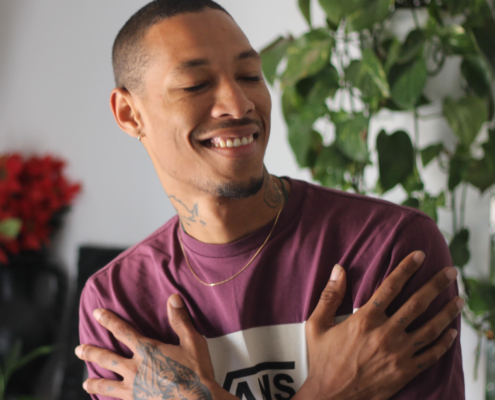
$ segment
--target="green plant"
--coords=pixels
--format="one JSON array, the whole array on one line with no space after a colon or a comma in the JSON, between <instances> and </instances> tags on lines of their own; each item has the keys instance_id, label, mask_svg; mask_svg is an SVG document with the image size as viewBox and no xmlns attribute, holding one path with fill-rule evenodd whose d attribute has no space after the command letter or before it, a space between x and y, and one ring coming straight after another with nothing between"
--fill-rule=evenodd
<instances>
[{"instance_id":1,"label":"green plant","mask_svg":"<svg viewBox=\"0 0 495 400\"><path fill-rule=\"evenodd\" d=\"M266 80L281 89L283 112L288 128L289 140L299 166L310 169L314 179L324 185L363 194L383 195L400 185L406 194L403 204L423 211L437 221L437 208L448 207L452 215L453 233L447 234L454 263L460 270L467 298L466 320L482 335L492 338L495 327L495 279L477 280L466 277L464 269L470 259L469 232L465 225L466 196L468 185L473 186L483 193L495 185L495 138L493 80L495 73L495 15L492 2L485 0L449 0L416 2L404 8L406 1L376 0L318 0L327 17L325 26L314 27L311 18L312 0L298 0L299 7L309 26L309 30L298 38L281 36L261 52ZM456 99L449 97L436 100L441 106L441 113L425 116L424 106L431 104L424 92L429 77L442 74L447 61L458 59L464 94ZM382 109L411 114L414 120L413 132L398 131L390 133L382 130L371 145L368 135L370 122ZM432 118L445 118L451 130L453 140L435 143L419 148L419 121ZM445 173L444 189L434 193L426 191L423 178L426 170L435 160ZM411 15L414 26L401 41L388 27L400 8ZM378 170L378 180L369 184L372 165ZM488 127L488 137L483 141L483 127ZM373 151L377 152L377 162L373 162Z\"/></svg>"},{"instance_id":2,"label":"green plant","mask_svg":"<svg viewBox=\"0 0 495 400\"><path fill-rule=\"evenodd\" d=\"M37 348L26 355L22 356L22 341L17 340L10 351L5 358L0 366L0 400L4 400L7 385L9 380L13 373L38 357L48 354L52 351L52 346L45 346ZM19 400L37 400L33 397L27 396L21 396L16 399Z\"/></svg>"}]
</instances>

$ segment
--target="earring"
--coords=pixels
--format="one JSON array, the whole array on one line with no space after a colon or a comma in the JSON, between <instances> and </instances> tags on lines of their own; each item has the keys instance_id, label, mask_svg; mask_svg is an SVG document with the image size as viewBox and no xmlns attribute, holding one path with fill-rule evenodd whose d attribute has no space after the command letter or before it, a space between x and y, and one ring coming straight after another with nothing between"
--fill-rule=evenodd
<instances>
[{"instance_id":1,"label":"earring","mask_svg":"<svg viewBox=\"0 0 495 400\"><path fill-rule=\"evenodd\" d=\"M142 137L141 132L138 134L138 140L141 142Z\"/></svg>"}]
</instances>

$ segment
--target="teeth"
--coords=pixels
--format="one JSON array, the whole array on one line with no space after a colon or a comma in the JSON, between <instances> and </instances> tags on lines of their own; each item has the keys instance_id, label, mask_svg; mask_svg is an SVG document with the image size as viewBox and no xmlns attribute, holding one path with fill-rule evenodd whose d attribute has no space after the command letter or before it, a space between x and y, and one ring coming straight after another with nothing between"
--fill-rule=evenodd
<instances>
[{"instance_id":1,"label":"teeth","mask_svg":"<svg viewBox=\"0 0 495 400\"><path fill-rule=\"evenodd\" d=\"M254 139L253 135L248 136L250 137L246 137L231 139L227 139L215 138L211 139L211 146L217 148L235 148L248 145L254 141Z\"/></svg>"}]
</instances>

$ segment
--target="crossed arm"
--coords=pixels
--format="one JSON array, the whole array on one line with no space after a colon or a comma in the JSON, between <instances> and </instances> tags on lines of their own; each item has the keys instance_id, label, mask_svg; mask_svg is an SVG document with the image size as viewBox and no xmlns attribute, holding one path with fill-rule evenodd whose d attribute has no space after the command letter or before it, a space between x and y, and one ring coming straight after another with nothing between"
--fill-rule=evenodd
<instances>
[{"instance_id":1,"label":"crossed arm","mask_svg":"<svg viewBox=\"0 0 495 400\"><path fill-rule=\"evenodd\" d=\"M399 293L410 277L417 271L424 259L423 252L415 252L408 255L385 280L367 304L342 323L335 325L335 314L344 296L346 282L345 271L339 266L335 267L316 308L306 324L309 364L309 373L305 383L292 399L359 400L387 400L420 373L435 363L452 345L458 333L454 330L445 328L458 316L464 301L458 297L453 298L437 315L417 330L407 334L406 329L456 277L456 269L446 267L408 299L401 308L389 317L384 313L388 306ZM144 337L110 311L95 310L94 317L135 354L131 359L122 357L110 351L87 345L80 345L75 352L82 359L119 374L124 380L90 379L84 383L88 393L123 399L199 399L233 400L237 398L224 390L215 382L213 369L205 338L195 330L188 312L179 296L172 294L167 305L170 324L180 338L180 346L167 345Z\"/></svg>"}]
</instances>

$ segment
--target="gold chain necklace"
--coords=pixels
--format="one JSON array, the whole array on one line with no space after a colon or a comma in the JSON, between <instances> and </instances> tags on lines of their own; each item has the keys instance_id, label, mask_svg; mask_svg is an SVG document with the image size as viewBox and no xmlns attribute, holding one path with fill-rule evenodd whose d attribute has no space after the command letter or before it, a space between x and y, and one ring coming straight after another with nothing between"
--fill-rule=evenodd
<instances>
[{"instance_id":1,"label":"gold chain necklace","mask_svg":"<svg viewBox=\"0 0 495 400\"><path fill-rule=\"evenodd\" d=\"M225 280L219 282L213 283L207 283L201 280L197 275L191 266L187 257L182 241L181 236L181 231L178 235L181 248L187 264L190 270L196 279L202 284L206 286L213 287L228 282L236 277L249 267L249 266L259 254L270 238L278 221L280 215L282 211L283 206L279 211L276 217L275 221L269 234L264 242L251 259L241 270L231 277Z\"/></svg>"}]
</instances>

